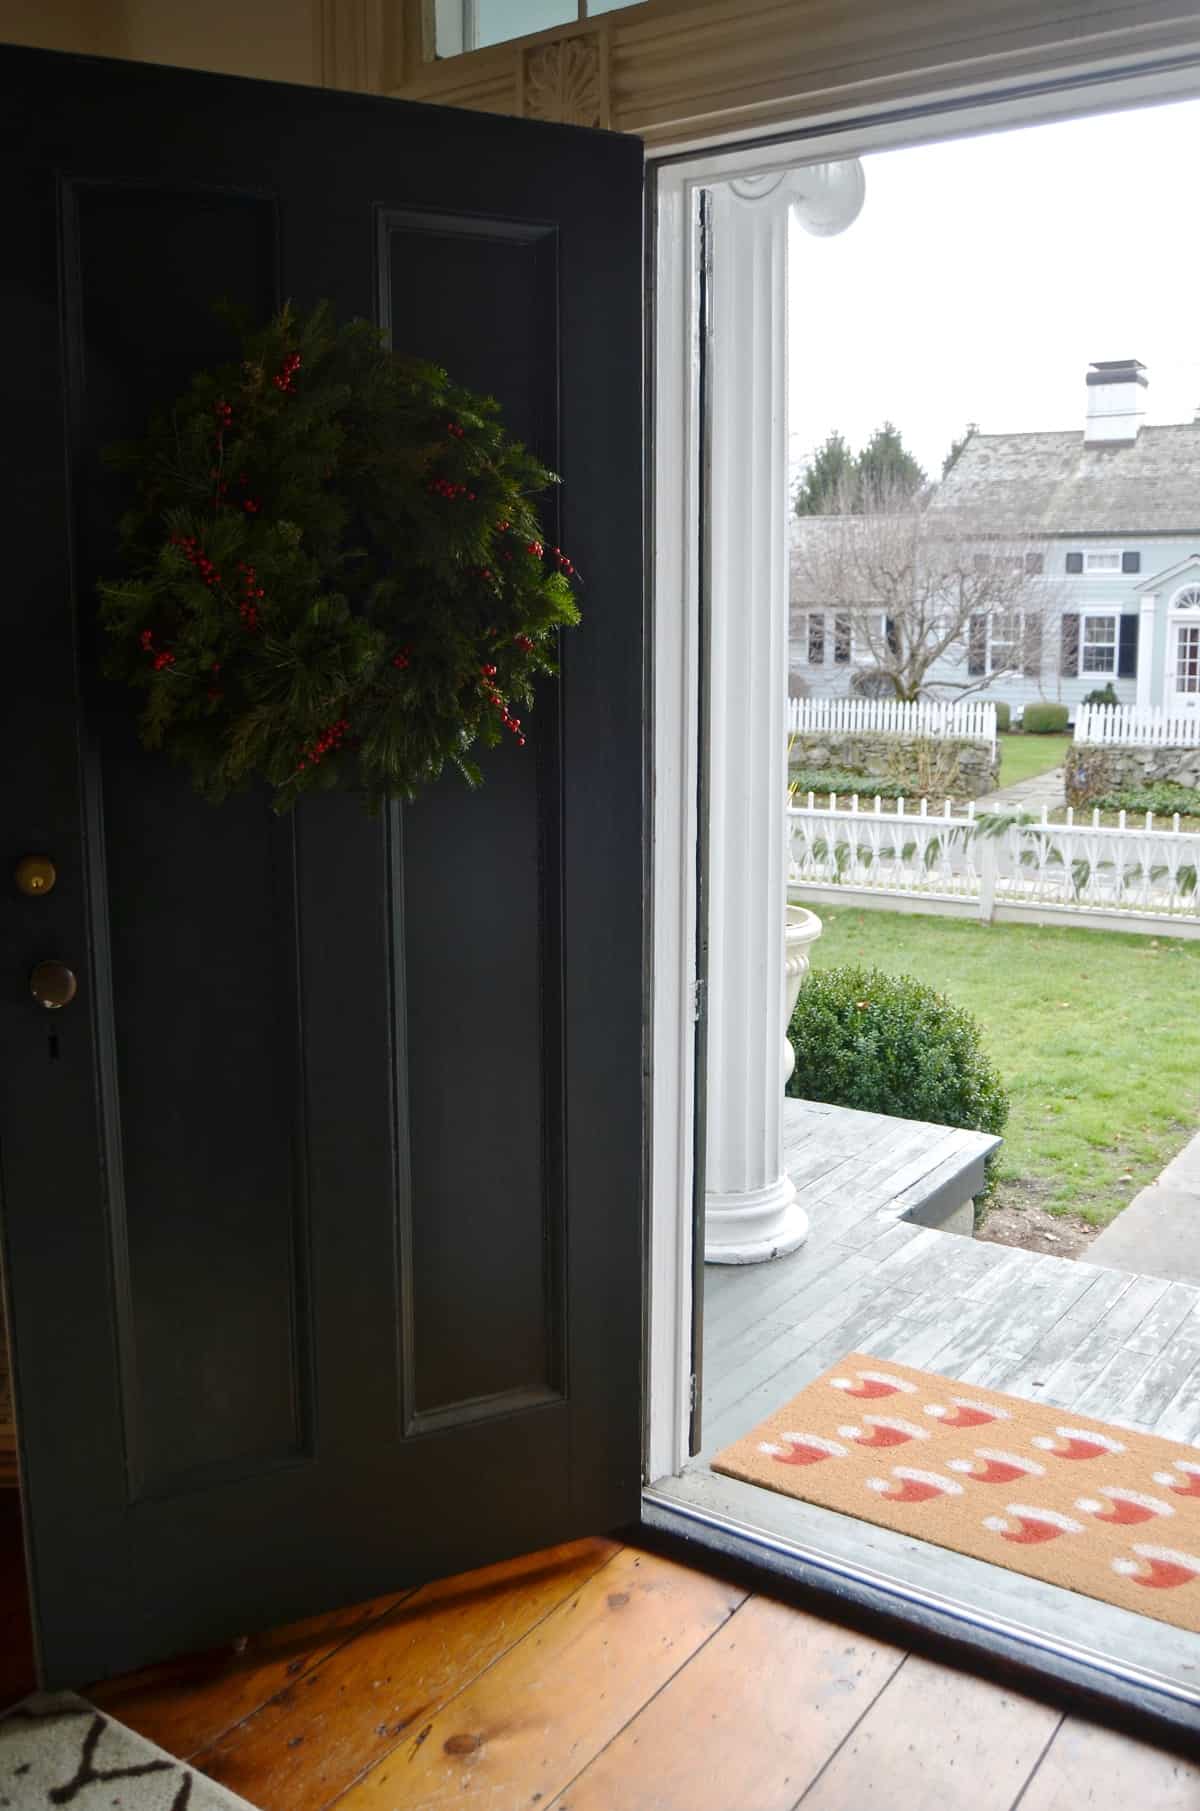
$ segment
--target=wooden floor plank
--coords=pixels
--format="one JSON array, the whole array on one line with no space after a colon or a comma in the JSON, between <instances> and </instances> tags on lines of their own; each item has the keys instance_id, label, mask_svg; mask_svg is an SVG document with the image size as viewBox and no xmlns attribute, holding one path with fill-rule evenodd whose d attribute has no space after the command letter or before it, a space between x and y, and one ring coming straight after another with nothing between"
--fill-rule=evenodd
<instances>
[{"instance_id":1,"label":"wooden floor plank","mask_svg":"<svg viewBox=\"0 0 1200 1811\"><path fill-rule=\"evenodd\" d=\"M800 1811L865 1811L875 1807L915 1811L1008 1811L1036 1768L1061 1719L1058 1711L999 1687L910 1655L811 1788L799 1800Z\"/></svg>"},{"instance_id":2,"label":"wooden floor plank","mask_svg":"<svg viewBox=\"0 0 1200 1811\"><path fill-rule=\"evenodd\" d=\"M547 1811L734 1811L789 1811L901 1664L904 1650L849 1633L796 1609L759 1597L743 1605L732 1618L551 1805Z\"/></svg>"},{"instance_id":3,"label":"wooden floor plank","mask_svg":"<svg viewBox=\"0 0 1200 1811\"><path fill-rule=\"evenodd\" d=\"M1020 1811L1196 1811L1200 1803L1200 1769L1177 1757L1096 1725L1069 1718L1057 1733L1020 1803Z\"/></svg>"},{"instance_id":4,"label":"wooden floor plank","mask_svg":"<svg viewBox=\"0 0 1200 1811\"><path fill-rule=\"evenodd\" d=\"M193 1756L197 1767L266 1811L316 1811L334 1801L364 1772L392 1752L409 1735L590 1580L601 1590L622 1588L603 1584L622 1550L610 1541L589 1540L431 1584L409 1596L394 1612L365 1625L355 1637L219 1741Z\"/></svg>"},{"instance_id":5,"label":"wooden floor plank","mask_svg":"<svg viewBox=\"0 0 1200 1811\"><path fill-rule=\"evenodd\" d=\"M486 1805L489 1811L519 1811L551 1801L727 1620L747 1595L735 1587L648 1554L628 1549L441 1711L421 1723L408 1740L338 1801L338 1811L443 1811L449 1807ZM291 1811L291 1807L268 1802L264 1811Z\"/></svg>"},{"instance_id":6,"label":"wooden floor plank","mask_svg":"<svg viewBox=\"0 0 1200 1811\"><path fill-rule=\"evenodd\" d=\"M171 1753L187 1759L296 1683L363 1626L396 1606L407 1593L398 1593L249 1637L240 1652L232 1645L189 1655L83 1688L86 1696L94 1703Z\"/></svg>"}]
</instances>

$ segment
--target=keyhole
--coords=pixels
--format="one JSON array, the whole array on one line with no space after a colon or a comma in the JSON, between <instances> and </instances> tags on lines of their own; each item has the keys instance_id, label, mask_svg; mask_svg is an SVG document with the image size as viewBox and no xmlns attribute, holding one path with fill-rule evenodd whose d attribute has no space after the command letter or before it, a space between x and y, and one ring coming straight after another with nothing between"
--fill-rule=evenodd
<instances>
[{"instance_id":1,"label":"keyhole","mask_svg":"<svg viewBox=\"0 0 1200 1811\"><path fill-rule=\"evenodd\" d=\"M60 1055L59 1040L59 1036L57 1032L51 1032L48 1036L49 1061L55 1062L59 1060Z\"/></svg>"}]
</instances>

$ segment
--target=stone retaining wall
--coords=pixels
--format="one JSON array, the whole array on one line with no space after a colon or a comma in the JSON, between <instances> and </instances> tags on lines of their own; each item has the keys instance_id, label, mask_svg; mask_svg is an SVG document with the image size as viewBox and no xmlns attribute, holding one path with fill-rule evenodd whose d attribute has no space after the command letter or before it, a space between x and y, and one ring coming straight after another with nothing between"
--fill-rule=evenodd
<instances>
[{"instance_id":1,"label":"stone retaining wall","mask_svg":"<svg viewBox=\"0 0 1200 1811\"><path fill-rule=\"evenodd\" d=\"M838 769L902 783L915 798L923 795L960 800L976 798L994 789L999 773L999 754L993 757L990 742L959 739L916 738L875 732L845 733L812 733L795 736L790 748L791 769Z\"/></svg>"},{"instance_id":2,"label":"stone retaining wall","mask_svg":"<svg viewBox=\"0 0 1200 1811\"><path fill-rule=\"evenodd\" d=\"M1200 747L1139 747L1101 746L1072 744L1067 751L1065 766L1066 803L1076 807L1085 806L1112 792L1168 781L1200 789Z\"/></svg>"}]
</instances>

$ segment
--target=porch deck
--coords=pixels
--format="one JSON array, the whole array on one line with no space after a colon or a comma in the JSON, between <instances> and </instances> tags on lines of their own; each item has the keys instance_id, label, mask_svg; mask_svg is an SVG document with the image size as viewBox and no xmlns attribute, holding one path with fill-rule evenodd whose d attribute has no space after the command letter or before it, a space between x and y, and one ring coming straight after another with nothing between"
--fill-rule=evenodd
<instances>
[{"instance_id":1,"label":"porch deck","mask_svg":"<svg viewBox=\"0 0 1200 1811\"><path fill-rule=\"evenodd\" d=\"M784 1115L789 1166L811 1218L810 1240L787 1259L747 1268L709 1266L705 1273L702 1450L680 1477L658 1485L665 1495L753 1526L990 1615L1200 1687L1200 1653L1194 1636L922 1542L711 1473L707 1460L849 1351L855 1349L1188 1442L1200 1442L1200 1287L978 1241L923 1224L959 1185L945 1178L974 1134L789 1101Z\"/></svg>"}]
</instances>

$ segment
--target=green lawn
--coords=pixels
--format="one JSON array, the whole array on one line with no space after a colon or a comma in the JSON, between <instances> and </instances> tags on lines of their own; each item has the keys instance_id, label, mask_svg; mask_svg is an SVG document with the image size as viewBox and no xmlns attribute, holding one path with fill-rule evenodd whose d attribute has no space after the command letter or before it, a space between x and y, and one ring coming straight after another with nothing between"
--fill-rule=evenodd
<instances>
[{"instance_id":1,"label":"green lawn","mask_svg":"<svg viewBox=\"0 0 1200 1811\"><path fill-rule=\"evenodd\" d=\"M1063 764L1071 739L1068 735L1007 733L998 736L1001 755L999 786L1004 787L1049 771Z\"/></svg>"},{"instance_id":2,"label":"green lawn","mask_svg":"<svg viewBox=\"0 0 1200 1811\"><path fill-rule=\"evenodd\" d=\"M1036 1203L1054 1212L1078 1212L1100 1225L1114 1217L1200 1127L1200 941L1019 925L984 925L976 921L818 906L825 930L812 955L817 968L852 962L919 976L974 1013L983 1028L985 1046L1011 1091L1012 1109L1000 1158L997 1199L1002 1206Z\"/></svg>"}]
</instances>

